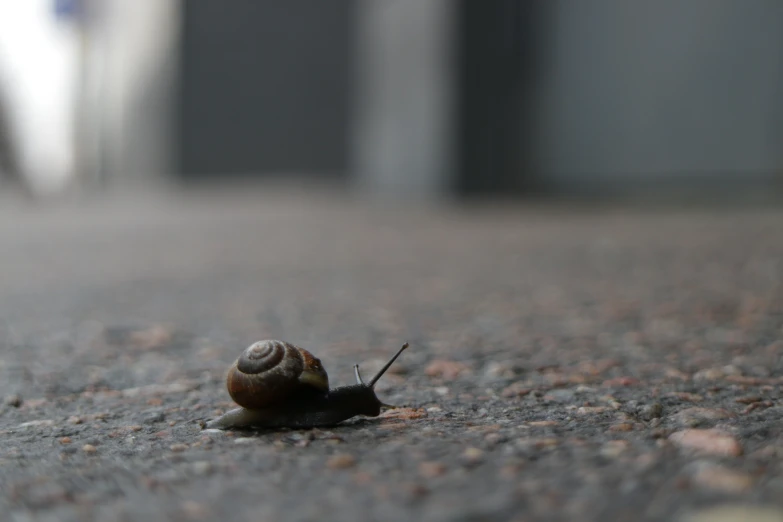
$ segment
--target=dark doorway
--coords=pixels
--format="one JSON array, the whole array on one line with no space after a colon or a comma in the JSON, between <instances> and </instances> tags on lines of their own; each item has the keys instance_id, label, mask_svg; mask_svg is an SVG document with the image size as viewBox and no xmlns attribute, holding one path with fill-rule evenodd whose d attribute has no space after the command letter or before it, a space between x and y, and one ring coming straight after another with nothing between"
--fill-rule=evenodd
<instances>
[{"instance_id":1,"label":"dark doorway","mask_svg":"<svg viewBox=\"0 0 783 522\"><path fill-rule=\"evenodd\" d=\"M459 25L457 29L458 104L457 160L458 170L456 182L458 192L464 194L520 194L537 190L538 186L529 149L533 141L531 114L527 107L531 92L535 87L540 60L537 54L539 33L544 2L533 2L514 0L460 0L459 5Z\"/></svg>"},{"instance_id":2,"label":"dark doorway","mask_svg":"<svg viewBox=\"0 0 783 522\"><path fill-rule=\"evenodd\" d=\"M311 0L229 0L218 2L211 0L188 0L184 5L178 126L179 176L186 180L209 179L221 176L270 177L311 176L333 179L344 178L347 166L354 37L354 0L333 0L326 2Z\"/></svg>"}]
</instances>

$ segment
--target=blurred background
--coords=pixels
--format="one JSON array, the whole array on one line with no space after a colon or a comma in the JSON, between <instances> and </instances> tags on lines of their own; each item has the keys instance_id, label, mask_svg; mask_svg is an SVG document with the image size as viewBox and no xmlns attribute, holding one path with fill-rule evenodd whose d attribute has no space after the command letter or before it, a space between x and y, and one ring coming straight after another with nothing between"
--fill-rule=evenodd
<instances>
[{"instance_id":1,"label":"blurred background","mask_svg":"<svg viewBox=\"0 0 783 522\"><path fill-rule=\"evenodd\" d=\"M778 199L783 189L783 4L777 0L595 1L434 0L230 1L188 0L0 0L0 167L6 188L21 186L36 196L131 185L187 185L266 181L322 184L386 196L612 196L668 199L679 196Z\"/></svg>"},{"instance_id":2,"label":"blurred background","mask_svg":"<svg viewBox=\"0 0 783 522\"><path fill-rule=\"evenodd\" d=\"M156 513L185 513L168 520L536 520L562 508L570 520L682 520L674 511L730 497L779 505L783 486L780 391L783 362L783 0L0 0L0 435L0 511L15 520L167 520ZM198 439L198 424L234 406L225 390L225 371L250 342L278 338L312 350L325 363L332 384L352 383L354 362L371 375L404 340L412 347L377 385L383 402L426 408L428 419L393 417L327 438L259 438L260 446ZM673 431L716 426L727 433L687 444L709 446L707 456L674 451ZM329 469L332 451L356 452L354 471ZM421 472L427 461L445 466ZM196 472L198 458L212 471Z\"/></svg>"}]
</instances>

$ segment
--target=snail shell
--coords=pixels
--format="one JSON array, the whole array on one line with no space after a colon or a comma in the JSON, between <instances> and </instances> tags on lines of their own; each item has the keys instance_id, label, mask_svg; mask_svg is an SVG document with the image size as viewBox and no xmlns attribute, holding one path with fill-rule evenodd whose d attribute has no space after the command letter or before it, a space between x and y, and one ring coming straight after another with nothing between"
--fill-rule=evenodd
<instances>
[{"instance_id":1,"label":"snail shell","mask_svg":"<svg viewBox=\"0 0 783 522\"><path fill-rule=\"evenodd\" d=\"M240 356L229 369L226 380L228 392L233 400L242 407L253 410L260 409L279 402L304 386L315 391L328 393L329 387L328 376L322 365L320 360L304 349L283 341L273 340L263 340L250 345Z\"/></svg>"}]
</instances>

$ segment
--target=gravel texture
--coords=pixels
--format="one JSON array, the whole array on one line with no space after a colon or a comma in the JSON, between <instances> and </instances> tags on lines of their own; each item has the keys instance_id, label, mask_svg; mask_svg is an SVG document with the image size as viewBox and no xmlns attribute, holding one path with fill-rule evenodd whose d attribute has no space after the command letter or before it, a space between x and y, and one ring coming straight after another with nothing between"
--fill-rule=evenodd
<instances>
[{"instance_id":1,"label":"gravel texture","mask_svg":"<svg viewBox=\"0 0 783 522\"><path fill-rule=\"evenodd\" d=\"M39 206L12 201L0 208L0 441L0 519L13 521L300 520L378 521L683 520L783 520L783 210L610 209L535 205L371 205L333 194L301 194L247 189L239 193L144 194ZM376 387L382 401L402 406L374 418L357 418L330 429L228 432L202 429L203 422L233 407L222 380L229 365L253 340L279 338L310 349L323 361L334 385L352 383L354 362L369 376L406 340L412 345Z\"/></svg>"}]
</instances>

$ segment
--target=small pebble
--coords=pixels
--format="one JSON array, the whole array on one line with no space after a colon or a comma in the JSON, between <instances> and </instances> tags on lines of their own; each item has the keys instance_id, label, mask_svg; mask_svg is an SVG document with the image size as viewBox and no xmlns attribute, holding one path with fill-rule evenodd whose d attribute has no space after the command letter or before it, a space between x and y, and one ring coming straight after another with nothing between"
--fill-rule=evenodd
<instances>
[{"instance_id":1,"label":"small pebble","mask_svg":"<svg viewBox=\"0 0 783 522\"><path fill-rule=\"evenodd\" d=\"M503 442L507 440L507 437L499 433L488 433L484 438L488 444L493 446Z\"/></svg>"},{"instance_id":2,"label":"small pebble","mask_svg":"<svg viewBox=\"0 0 783 522\"><path fill-rule=\"evenodd\" d=\"M389 410L380 415L380 418L388 419L409 420L413 420L427 417L427 412L421 408L409 408L402 407Z\"/></svg>"},{"instance_id":3,"label":"small pebble","mask_svg":"<svg viewBox=\"0 0 783 522\"><path fill-rule=\"evenodd\" d=\"M34 427L49 426L54 426L54 420L45 419L43 420L38 420L30 421L23 423L18 426L20 428Z\"/></svg>"},{"instance_id":4,"label":"small pebble","mask_svg":"<svg viewBox=\"0 0 783 522\"><path fill-rule=\"evenodd\" d=\"M427 478L432 478L443 475L446 471L446 466L439 462L428 461L422 462L419 466L419 473L422 477Z\"/></svg>"},{"instance_id":5,"label":"small pebble","mask_svg":"<svg viewBox=\"0 0 783 522\"><path fill-rule=\"evenodd\" d=\"M737 439L732 436L717 430L707 429L690 429L673 433L669 436L669 440L677 446L684 449L693 450L699 453L718 456L737 456L741 455L743 451L741 446Z\"/></svg>"},{"instance_id":6,"label":"small pebble","mask_svg":"<svg viewBox=\"0 0 783 522\"><path fill-rule=\"evenodd\" d=\"M72 442L71 438L66 436L59 439L59 442L62 444L69 444Z\"/></svg>"},{"instance_id":7,"label":"small pebble","mask_svg":"<svg viewBox=\"0 0 783 522\"><path fill-rule=\"evenodd\" d=\"M67 423L77 425L83 423L83 419L81 417L77 416L72 416L67 419Z\"/></svg>"},{"instance_id":8,"label":"small pebble","mask_svg":"<svg viewBox=\"0 0 783 522\"><path fill-rule=\"evenodd\" d=\"M675 368L669 367L665 369L665 375L670 378L675 379L682 381L686 381L690 379L690 376L686 373L682 371Z\"/></svg>"},{"instance_id":9,"label":"small pebble","mask_svg":"<svg viewBox=\"0 0 783 522\"><path fill-rule=\"evenodd\" d=\"M511 362L505 362L491 361L486 366L484 370L486 376L490 377L511 378L515 377L517 374L522 372L522 368Z\"/></svg>"},{"instance_id":10,"label":"small pebble","mask_svg":"<svg viewBox=\"0 0 783 522\"><path fill-rule=\"evenodd\" d=\"M575 390L569 389L555 389L548 392L544 395L544 399L559 402L569 402L573 400L576 394Z\"/></svg>"},{"instance_id":11,"label":"small pebble","mask_svg":"<svg viewBox=\"0 0 783 522\"><path fill-rule=\"evenodd\" d=\"M448 380L452 380L464 373L468 373L470 369L466 364L457 361L443 360L434 360L426 367L424 372L427 376L437 378Z\"/></svg>"},{"instance_id":12,"label":"small pebble","mask_svg":"<svg viewBox=\"0 0 783 522\"><path fill-rule=\"evenodd\" d=\"M749 413L757 409L761 409L773 407L774 405L773 401L762 401L760 402L755 402L750 404L744 409L743 409L742 413L745 414Z\"/></svg>"},{"instance_id":13,"label":"small pebble","mask_svg":"<svg viewBox=\"0 0 783 522\"><path fill-rule=\"evenodd\" d=\"M752 453L750 456L754 458L763 460L771 458L776 458L783 457L783 445L779 446L773 444L764 447Z\"/></svg>"},{"instance_id":14,"label":"small pebble","mask_svg":"<svg viewBox=\"0 0 783 522\"><path fill-rule=\"evenodd\" d=\"M639 384L639 380L632 377L616 377L618 378L608 379L602 383L602 387L608 387L612 388L619 387L624 387L633 386Z\"/></svg>"},{"instance_id":15,"label":"small pebble","mask_svg":"<svg viewBox=\"0 0 783 522\"><path fill-rule=\"evenodd\" d=\"M608 431L613 432L623 432L632 431L635 426L631 423L620 423L612 425L608 429Z\"/></svg>"},{"instance_id":16,"label":"small pebble","mask_svg":"<svg viewBox=\"0 0 783 522\"><path fill-rule=\"evenodd\" d=\"M679 522L783 522L783 510L775 507L744 504L724 504L714 507L706 508L687 515L681 518Z\"/></svg>"},{"instance_id":17,"label":"small pebble","mask_svg":"<svg viewBox=\"0 0 783 522\"><path fill-rule=\"evenodd\" d=\"M234 443L239 445L246 444L250 444L257 440L251 437L239 437L235 439L234 438Z\"/></svg>"},{"instance_id":18,"label":"small pebble","mask_svg":"<svg viewBox=\"0 0 783 522\"><path fill-rule=\"evenodd\" d=\"M15 408L19 408L23 403L22 397L18 394L13 394L4 398L3 403L8 406L14 407Z\"/></svg>"},{"instance_id":19,"label":"small pebble","mask_svg":"<svg viewBox=\"0 0 783 522\"><path fill-rule=\"evenodd\" d=\"M208 508L204 504L191 500L187 500L182 502L181 507L182 511L188 518L193 519L206 519L210 512Z\"/></svg>"},{"instance_id":20,"label":"small pebble","mask_svg":"<svg viewBox=\"0 0 783 522\"><path fill-rule=\"evenodd\" d=\"M523 468L522 464L510 464L502 467L500 471L501 476L507 479L512 479L516 478Z\"/></svg>"},{"instance_id":21,"label":"small pebble","mask_svg":"<svg viewBox=\"0 0 783 522\"><path fill-rule=\"evenodd\" d=\"M338 454L333 456L328 459L326 464L328 468L333 469L344 469L353 467L356 463L356 458L349 454Z\"/></svg>"},{"instance_id":22,"label":"small pebble","mask_svg":"<svg viewBox=\"0 0 783 522\"><path fill-rule=\"evenodd\" d=\"M592 406L594 407L587 406L583 406L576 409L576 413L580 415L594 415L602 413L611 409L609 407L599 406Z\"/></svg>"},{"instance_id":23,"label":"small pebble","mask_svg":"<svg viewBox=\"0 0 783 522\"><path fill-rule=\"evenodd\" d=\"M411 497L418 498L424 497L430 493L430 489L426 486L422 484L416 483L411 484L406 484L404 487L405 489Z\"/></svg>"},{"instance_id":24,"label":"small pebble","mask_svg":"<svg viewBox=\"0 0 783 522\"><path fill-rule=\"evenodd\" d=\"M649 421L656 418L660 418L662 414L663 410L662 405L656 402L657 403L648 404L641 407L638 411L638 416L641 420L645 421Z\"/></svg>"},{"instance_id":25,"label":"small pebble","mask_svg":"<svg viewBox=\"0 0 783 522\"><path fill-rule=\"evenodd\" d=\"M89 454L93 454L97 452L97 448L94 445L90 444L86 444L82 446L82 451Z\"/></svg>"},{"instance_id":26,"label":"small pebble","mask_svg":"<svg viewBox=\"0 0 783 522\"><path fill-rule=\"evenodd\" d=\"M363 485L370 484L373 480L373 476L367 472L361 471L357 471L354 475L353 479L356 484Z\"/></svg>"},{"instance_id":27,"label":"small pebble","mask_svg":"<svg viewBox=\"0 0 783 522\"><path fill-rule=\"evenodd\" d=\"M184 451L188 449L188 447L186 444L178 443L170 446L169 449L174 452L180 452Z\"/></svg>"},{"instance_id":28,"label":"small pebble","mask_svg":"<svg viewBox=\"0 0 783 522\"><path fill-rule=\"evenodd\" d=\"M127 340L135 348L142 350L150 350L162 347L171 342L174 334L169 328L161 325L154 325L144 329L134 330L127 335Z\"/></svg>"},{"instance_id":29,"label":"small pebble","mask_svg":"<svg viewBox=\"0 0 783 522\"><path fill-rule=\"evenodd\" d=\"M195 475L203 476L209 474L213 468L211 463L207 461L197 461L192 463L191 468Z\"/></svg>"},{"instance_id":30,"label":"small pebble","mask_svg":"<svg viewBox=\"0 0 783 522\"><path fill-rule=\"evenodd\" d=\"M635 469L639 472L647 471L656 465L659 461L657 457L654 453L645 453L638 456L633 462Z\"/></svg>"},{"instance_id":31,"label":"small pebble","mask_svg":"<svg viewBox=\"0 0 783 522\"><path fill-rule=\"evenodd\" d=\"M379 426L383 432L403 430L408 428L408 426L405 422L391 421L383 421Z\"/></svg>"},{"instance_id":32,"label":"small pebble","mask_svg":"<svg viewBox=\"0 0 783 522\"><path fill-rule=\"evenodd\" d=\"M12 447L5 451L3 457L12 458L22 458L23 454L19 448L16 447Z\"/></svg>"},{"instance_id":33,"label":"small pebble","mask_svg":"<svg viewBox=\"0 0 783 522\"><path fill-rule=\"evenodd\" d=\"M718 380L723 378L727 375L722 368L711 368L696 372L693 376L693 381Z\"/></svg>"},{"instance_id":34,"label":"small pebble","mask_svg":"<svg viewBox=\"0 0 783 522\"><path fill-rule=\"evenodd\" d=\"M671 419L681 426L695 427L703 424L730 418L737 416L732 411L720 408L712 408L692 407L681 411L671 416Z\"/></svg>"},{"instance_id":35,"label":"small pebble","mask_svg":"<svg viewBox=\"0 0 783 522\"><path fill-rule=\"evenodd\" d=\"M535 427L551 427L556 426L560 423L557 421L550 420L547 420L543 421L532 421L527 423L528 426Z\"/></svg>"},{"instance_id":36,"label":"small pebble","mask_svg":"<svg viewBox=\"0 0 783 522\"><path fill-rule=\"evenodd\" d=\"M627 450L629 446L628 442L624 440L611 440L606 443L601 447L600 451L601 455L611 458L615 458Z\"/></svg>"},{"instance_id":37,"label":"small pebble","mask_svg":"<svg viewBox=\"0 0 783 522\"><path fill-rule=\"evenodd\" d=\"M512 383L512 384L503 389L500 394L503 398L522 397L528 395L532 390L532 388L524 386L519 383Z\"/></svg>"},{"instance_id":38,"label":"small pebble","mask_svg":"<svg viewBox=\"0 0 783 522\"><path fill-rule=\"evenodd\" d=\"M180 381L167 384L155 384L123 389L121 392L121 396L130 398L142 396L163 395L187 392L197 387L197 381Z\"/></svg>"},{"instance_id":39,"label":"small pebble","mask_svg":"<svg viewBox=\"0 0 783 522\"><path fill-rule=\"evenodd\" d=\"M672 392L665 395L668 397L674 397L679 399L683 401L692 402L700 402L704 399L701 395L685 392Z\"/></svg>"},{"instance_id":40,"label":"small pebble","mask_svg":"<svg viewBox=\"0 0 783 522\"><path fill-rule=\"evenodd\" d=\"M726 468L726 467L711 464L709 465L701 466L692 478L693 483L698 486L703 488L726 493L741 493L750 489L753 484L753 478L746 473Z\"/></svg>"},{"instance_id":41,"label":"small pebble","mask_svg":"<svg viewBox=\"0 0 783 522\"><path fill-rule=\"evenodd\" d=\"M162 412L156 412L148 414L144 417L143 422L145 424L151 424L165 421L165 414Z\"/></svg>"},{"instance_id":42,"label":"small pebble","mask_svg":"<svg viewBox=\"0 0 783 522\"><path fill-rule=\"evenodd\" d=\"M470 465L476 465L480 463L483 459L484 453L480 448L470 447L465 449L462 455L462 459L465 464Z\"/></svg>"}]
</instances>

